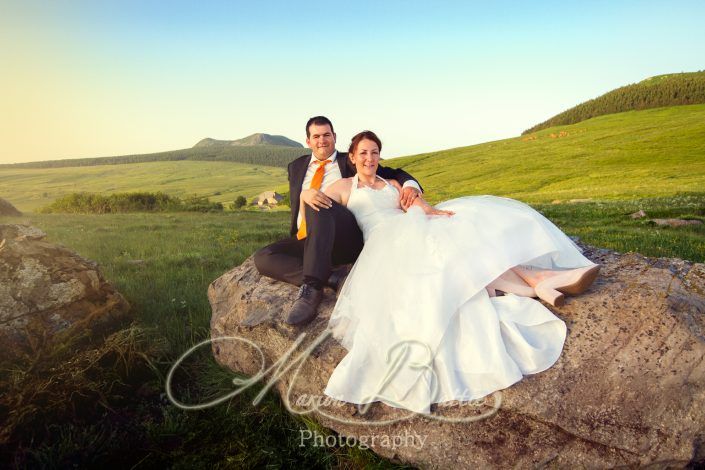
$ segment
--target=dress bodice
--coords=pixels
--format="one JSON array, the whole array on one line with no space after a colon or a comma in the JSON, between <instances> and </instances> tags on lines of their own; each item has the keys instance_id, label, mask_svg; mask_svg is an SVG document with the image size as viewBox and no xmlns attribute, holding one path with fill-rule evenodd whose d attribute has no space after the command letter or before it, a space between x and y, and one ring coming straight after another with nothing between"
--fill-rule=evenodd
<instances>
[{"instance_id":1,"label":"dress bodice","mask_svg":"<svg viewBox=\"0 0 705 470\"><path fill-rule=\"evenodd\" d=\"M366 242L372 230L384 222L395 216L403 213L398 201L399 193L392 185L378 175L375 176L385 182L385 186L380 189L375 189L368 187L364 187L358 188L358 174L353 177L351 191L348 201L347 207L354 215L363 233L363 238Z\"/></svg>"}]
</instances>

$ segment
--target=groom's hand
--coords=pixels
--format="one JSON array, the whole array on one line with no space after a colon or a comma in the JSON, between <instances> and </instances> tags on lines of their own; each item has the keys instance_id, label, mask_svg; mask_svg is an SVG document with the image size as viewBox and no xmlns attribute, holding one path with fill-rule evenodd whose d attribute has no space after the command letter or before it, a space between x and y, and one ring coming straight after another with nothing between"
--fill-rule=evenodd
<instances>
[{"instance_id":1,"label":"groom's hand","mask_svg":"<svg viewBox=\"0 0 705 470\"><path fill-rule=\"evenodd\" d=\"M402 189L400 196L400 204L401 208L405 211L411 206L416 198L420 196L420 191L412 186L407 186Z\"/></svg>"},{"instance_id":2,"label":"groom's hand","mask_svg":"<svg viewBox=\"0 0 705 470\"><path fill-rule=\"evenodd\" d=\"M332 205L332 200L326 195L322 192L316 189L311 188L301 191L300 198L304 203L319 212L320 208L330 208Z\"/></svg>"}]
</instances>

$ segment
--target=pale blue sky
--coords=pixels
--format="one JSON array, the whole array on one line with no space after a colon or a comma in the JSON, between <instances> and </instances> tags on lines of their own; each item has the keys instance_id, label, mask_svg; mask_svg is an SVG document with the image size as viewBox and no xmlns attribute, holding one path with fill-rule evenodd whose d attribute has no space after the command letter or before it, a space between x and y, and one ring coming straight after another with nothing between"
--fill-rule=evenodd
<instances>
[{"instance_id":1,"label":"pale blue sky","mask_svg":"<svg viewBox=\"0 0 705 470\"><path fill-rule=\"evenodd\" d=\"M705 1L485 2L415 2L411 1L341 2L298 2L14 1L0 0L0 106L1 163L20 161L143 153L189 147L202 138L235 139L257 132L282 134L304 144L304 123L311 115L324 114L333 119L338 135L338 148L345 149L352 134L367 128L378 132L384 143L384 158L466 145L513 136L563 110L612 89L658 74L705 69Z\"/></svg>"}]
</instances>

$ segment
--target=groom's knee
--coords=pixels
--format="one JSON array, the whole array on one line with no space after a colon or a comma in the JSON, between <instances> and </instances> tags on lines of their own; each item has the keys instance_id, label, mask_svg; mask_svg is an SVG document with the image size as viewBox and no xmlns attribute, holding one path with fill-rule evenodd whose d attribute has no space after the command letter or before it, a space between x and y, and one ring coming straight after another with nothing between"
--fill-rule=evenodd
<instances>
[{"instance_id":1,"label":"groom's knee","mask_svg":"<svg viewBox=\"0 0 705 470\"><path fill-rule=\"evenodd\" d=\"M253 259L255 266L260 274L265 275L269 275L271 272L272 259L273 251L270 246L265 246L254 253Z\"/></svg>"}]
</instances>

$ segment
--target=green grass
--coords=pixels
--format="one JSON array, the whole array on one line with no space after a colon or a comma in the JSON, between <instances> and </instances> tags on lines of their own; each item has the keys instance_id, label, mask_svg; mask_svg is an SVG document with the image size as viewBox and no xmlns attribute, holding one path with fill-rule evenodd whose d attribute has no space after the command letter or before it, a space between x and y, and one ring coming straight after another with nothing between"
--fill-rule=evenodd
<instances>
[{"instance_id":1,"label":"green grass","mask_svg":"<svg viewBox=\"0 0 705 470\"><path fill-rule=\"evenodd\" d=\"M244 211L216 214L29 215L21 218L0 218L0 223L23 221L46 230L49 238L99 262L105 275L132 304L136 321L122 342L149 358L153 369L136 367L117 376L126 386L105 389L106 401L87 421L74 417L50 420L53 409L27 415L13 451L18 466L92 466L118 464L129 467L237 467L309 465L313 467L391 465L368 452L298 447L298 430L315 424L288 415L273 394L258 408L249 404L252 394L233 399L230 404L198 412L184 412L159 399L165 372L179 354L209 335L210 308L205 294L209 283L264 245L287 234L288 212L261 213ZM629 214L643 208L650 218L675 217L705 219L705 104L624 113L595 118L578 124L545 130L528 136L392 160L387 165L403 167L421 181L431 202L472 194L496 194L530 202L569 234L578 236L586 243L616 250L705 262L705 230L702 225L674 228L655 226L646 220L631 220ZM47 204L58 195L81 190L105 193L132 191L161 191L178 196L197 194L228 203L238 195L252 196L266 189L286 190L286 170L233 163L184 161L76 168L0 170L0 195L27 212ZM217 366L207 350L187 362L177 382L181 397L215 396L230 388L232 373ZM31 382L33 374L48 373L49 363L32 369L18 367L2 385L11 391ZM107 360L103 379L85 390L96 391L120 370L118 359ZM564 203L571 199L590 199L589 203ZM48 429L36 423L41 418L50 423ZM0 417L9 410L0 401Z\"/></svg>"},{"instance_id":2,"label":"green grass","mask_svg":"<svg viewBox=\"0 0 705 470\"><path fill-rule=\"evenodd\" d=\"M196 194L209 197L213 202L231 203L240 195L245 196L248 200L265 190L288 191L285 168L252 165L232 162L171 161L130 164L61 168L24 169L10 168L0 169L0 197L8 200L21 211L35 211L65 194L84 191L105 194L140 191L155 192L159 191L182 198Z\"/></svg>"},{"instance_id":3,"label":"green grass","mask_svg":"<svg viewBox=\"0 0 705 470\"><path fill-rule=\"evenodd\" d=\"M580 198L603 199L628 199L641 197L668 196L681 192L701 191L705 186L705 105L692 105L628 112L598 117L573 125L556 127L525 136L454 149L394 159L387 164L401 167L418 178L433 202L473 194L492 194L516 198L529 202L547 202Z\"/></svg>"},{"instance_id":4,"label":"green grass","mask_svg":"<svg viewBox=\"0 0 705 470\"><path fill-rule=\"evenodd\" d=\"M183 468L285 466L392 468L393 464L360 449L299 447L299 430L307 428L327 432L311 420L289 416L274 393L256 408L250 403L257 389L235 398L227 404L200 411L183 411L171 405L162 395L165 373L180 353L209 336L210 308L206 295L209 283L267 243L287 235L288 213L239 212L218 214L201 213L74 215L39 214L16 218L0 218L0 223L27 223L46 230L49 240L72 248L85 257L98 261L104 274L131 303L136 322L125 331L134 352L146 354L154 369L132 366L117 378L126 385L119 388L107 387L125 359L101 360L104 371L92 373L93 387L78 383L82 390L104 391L106 407L95 405L93 413L59 418L53 408L45 408L39 419L28 418L19 429L11 450L18 467L50 467L116 465L141 468L160 466ZM624 252L634 251L653 256L678 257L705 263L705 225L674 228L658 227L645 220L633 220L628 215L642 209L651 217L684 217L705 220L705 192L671 197L621 201L534 205L570 235L578 235L583 242ZM230 381L234 374L216 365L207 347L188 360L177 377L177 395L186 402L225 394L232 389ZM27 373L28 368L16 365L13 384L0 380L4 398L18 392L28 375L48 374L51 364L62 359L60 355ZM77 360L71 353L63 362Z\"/></svg>"},{"instance_id":5,"label":"green grass","mask_svg":"<svg viewBox=\"0 0 705 470\"><path fill-rule=\"evenodd\" d=\"M386 165L403 168L419 179L432 202L470 194L495 194L537 203L584 198L596 200L667 196L682 192L700 191L705 185L705 105L689 105L628 112L598 117L573 125L556 127L525 136L390 160ZM212 201L230 203L240 194L249 198L265 190L287 191L286 169L226 162L179 161L72 168L38 169L0 169L0 196L8 200L21 210L32 211L67 193L79 191L106 193L133 191L161 191L180 197L195 194L211 197Z\"/></svg>"},{"instance_id":6,"label":"green grass","mask_svg":"<svg viewBox=\"0 0 705 470\"><path fill-rule=\"evenodd\" d=\"M49 241L70 247L86 258L98 261L104 274L129 301L136 321L128 331L136 350L145 354L155 369L139 367L133 361L100 353L103 370L81 366L82 380L69 382L83 391L98 391L95 383L101 384L105 398L91 396L81 399L80 413L58 414L58 410L42 401L20 403L23 410L38 406L41 412L32 412L21 422L10 448L0 450L0 455L10 452L17 468L49 467L53 468L110 466L145 468L245 468L302 466L320 468L373 466L386 469L395 467L369 451L345 448L299 447L299 429L306 429L311 423L289 415L274 393L256 407L251 404L257 388L219 406L199 411L183 411L164 399L164 378L171 365L187 348L209 337L211 310L206 295L209 282L240 263L259 247L287 235L288 213L239 212L220 214L175 213L171 214L37 215L16 218L0 217L0 223L27 223L46 230ZM175 390L178 397L187 403L232 392L233 372L218 366L207 347L187 360L177 376ZM0 374L0 389L5 400L22 393L21 386L40 382L57 362L64 368L81 359L69 349L30 369L26 364L14 364L12 374ZM62 388L63 380L52 379L49 389L59 407L62 391L67 398L81 395ZM131 364L129 370L116 377L123 362ZM7 404L0 398L0 418ZM113 378L125 385L115 386Z\"/></svg>"},{"instance_id":7,"label":"green grass","mask_svg":"<svg viewBox=\"0 0 705 470\"><path fill-rule=\"evenodd\" d=\"M675 257L696 262L705 262L705 193L690 193L671 197L649 198L624 201L590 202L567 204L534 204L534 206L567 233L579 237L584 243L621 252L631 251L654 257ZM681 218L702 220L704 224L678 227L657 226L649 220L653 218ZM641 219L632 219L629 215L643 209L648 216Z\"/></svg>"}]
</instances>

